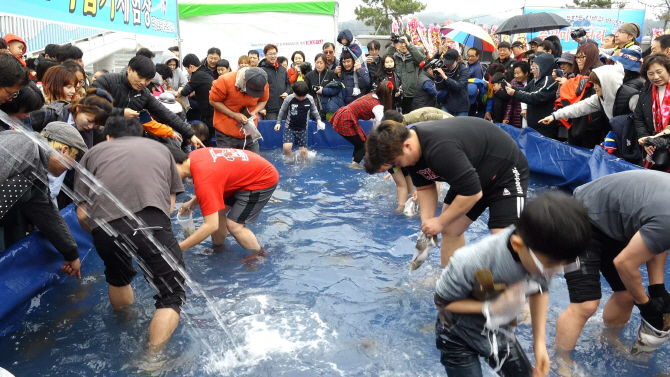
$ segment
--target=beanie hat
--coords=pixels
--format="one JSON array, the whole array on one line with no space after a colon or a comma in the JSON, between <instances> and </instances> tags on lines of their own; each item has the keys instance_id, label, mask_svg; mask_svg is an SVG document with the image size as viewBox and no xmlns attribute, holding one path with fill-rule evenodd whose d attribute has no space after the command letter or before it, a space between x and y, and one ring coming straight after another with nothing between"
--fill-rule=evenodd
<instances>
[{"instance_id":1,"label":"beanie hat","mask_svg":"<svg viewBox=\"0 0 670 377\"><path fill-rule=\"evenodd\" d=\"M631 22L626 22L628 23L624 23L620 28L619 26L619 30L627 33L635 38L639 38L641 30L639 25L635 23Z\"/></svg>"}]
</instances>

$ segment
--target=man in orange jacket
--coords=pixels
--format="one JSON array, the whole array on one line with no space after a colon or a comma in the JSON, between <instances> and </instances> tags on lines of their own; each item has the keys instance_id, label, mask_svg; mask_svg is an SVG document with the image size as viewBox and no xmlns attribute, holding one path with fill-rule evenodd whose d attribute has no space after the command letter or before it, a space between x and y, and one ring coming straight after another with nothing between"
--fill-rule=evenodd
<instances>
[{"instance_id":1,"label":"man in orange jacket","mask_svg":"<svg viewBox=\"0 0 670 377\"><path fill-rule=\"evenodd\" d=\"M255 117L265 106L269 98L269 89L267 75L261 68L243 68L235 72L230 72L221 76L213 83L210 93L210 104L215 108L213 121L216 135L217 148L226 148L246 149L258 153L259 149L258 142L246 137L241 126L247 122L247 117L241 113L246 109L249 115Z\"/></svg>"}]
</instances>

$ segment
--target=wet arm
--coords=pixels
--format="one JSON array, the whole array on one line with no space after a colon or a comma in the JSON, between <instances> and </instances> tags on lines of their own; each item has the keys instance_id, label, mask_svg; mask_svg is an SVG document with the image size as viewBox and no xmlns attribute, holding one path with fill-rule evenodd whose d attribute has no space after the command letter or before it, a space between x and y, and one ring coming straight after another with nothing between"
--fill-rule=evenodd
<instances>
[{"instance_id":1,"label":"wet arm","mask_svg":"<svg viewBox=\"0 0 670 377\"><path fill-rule=\"evenodd\" d=\"M448 305L443 308L447 310L454 313L467 314L482 314L483 308L483 302L472 299L464 299L449 303Z\"/></svg>"},{"instance_id":2,"label":"wet arm","mask_svg":"<svg viewBox=\"0 0 670 377\"><path fill-rule=\"evenodd\" d=\"M206 216L204 216L204 224L194 233L189 237L180 243L180 247L183 252L197 245L203 241L208 237L218 230L219 224L219 216L218 211L214 213Z\"/></svg>"}]
</instances>

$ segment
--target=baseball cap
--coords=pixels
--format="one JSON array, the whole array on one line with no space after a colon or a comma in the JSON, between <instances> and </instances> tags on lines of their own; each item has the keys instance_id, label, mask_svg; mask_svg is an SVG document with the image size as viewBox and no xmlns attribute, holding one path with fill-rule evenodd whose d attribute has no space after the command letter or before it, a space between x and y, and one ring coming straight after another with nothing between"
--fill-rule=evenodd
<instances>
[{"instance_id":1,"label":"baseball cap","mask_svg":"<svg viewBox=\"0 0 670 377\"><path fill-rule=\"evenodd\" d=\"M616 54L611 56L610 59L617 62L621 63L624 67L624 69L631 71L638 72L640 71L641 62L642 58L641 53L635 50L629 49L620 49Z\"/></svg>"},{"instance_id":2,"label":"baseball cap","mask_svg":"<svg viewBox=\"0 0 670 377\"><path fill-rule=\"evenodd\" d=\"M75 148L85 153L89 150L85 143L78 130L68 123L59 121L54 122L51 122L42 130L41 135L50 140L56 141L71 147Z\"/></svg>"},{"instance_id":3,"label":"baseball cap","mask_svg":"<svg viewBox=\"0 0 670 377\"><path fill-rule=\"evenodd\" d=\"M523 48L524 46L522 42L520 41L514 41L511 45L511 47L521 47Z\"/></svg>"},{"instance_id":4,"label":"baseball cap","mask_svg":"<svg viewBox=\"0 0 670 377\"><path fill-rule=\"evenodd\" d=\"M181 104L176 101L175 97L172 93L166 92L161 94L158 98L159 102L167 108L173 113L181 113L183 110Z\"/></svg>"},{"instance_id":5,"label":"baseball cap","mask_svg":"<svg viewBox=\"0 0 670 377\"><path fill-rule=\"evenodd\" d=\"M498 49L501 48L506 48L511 49L511 44L508 42L504 41L500 43L499 42Z\"/></svg>"},{"instance_id":6,"label":"baseball cap","mask_svg":"<svg viewBox=\"0 0 670 377\"><path fill-rule=\"evenodd\" d=\"M459 54L457 50L453 49L448 49L444 56L444 63L446 66L450 66L454 64L454 62L458 60L459 58Z\"/></svg>"},{"instance_id":7,"label":"baseball cap","mask_svg":"<svg viewBox=\"0 0 670 377\"><path fill-rule=\"evenodd\" d=\"M539 37L536 37L532 39L530 43L532 44L534 43L540 45L538 44L542 43L543 39Z\"/></svg>"},{"instance_id":8,"label":"baseball cap","mask_svg":"<svg viewBox=\"0 0 670 377\"><path fill-rule=\"evenodd\" d=\"M255 67L251 67L245 72L246 92L250 96L255 98L259 98L263 96L265 92L265 87L268 81L267 73L261 68Z\"/></svg>"}]
</instances>

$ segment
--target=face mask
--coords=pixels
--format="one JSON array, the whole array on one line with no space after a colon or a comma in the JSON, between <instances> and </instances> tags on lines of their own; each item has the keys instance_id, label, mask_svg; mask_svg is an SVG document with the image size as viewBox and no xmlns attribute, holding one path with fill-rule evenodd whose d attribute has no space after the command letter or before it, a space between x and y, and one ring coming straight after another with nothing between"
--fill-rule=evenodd
<instances>
[{"instance_id":1,"label":"face mask","mask_svg":"<svg viewBox=\"0 0 670 377\"><path fill-rule=\"evenodd\" d=\"M561 265L556 267L549 268L545 268L543 265L533 252L529 246L528 251L536 266L540 272L545 278L549 278L557 274L561 274L565 273L564 266ZM579 269L579 259L576 259L575 263L576 265L576 269Z\"/></svg>"},{"instance_id":2,"label":"face mask","mask_svg":"<svg viewBox=\"0 0 670 377\"><path fill-rule=\"evenodd\" d=\"M385 70L388 74L389 73L393 72L395 68L385 68Z\"/></svg>"}]
</instances>

